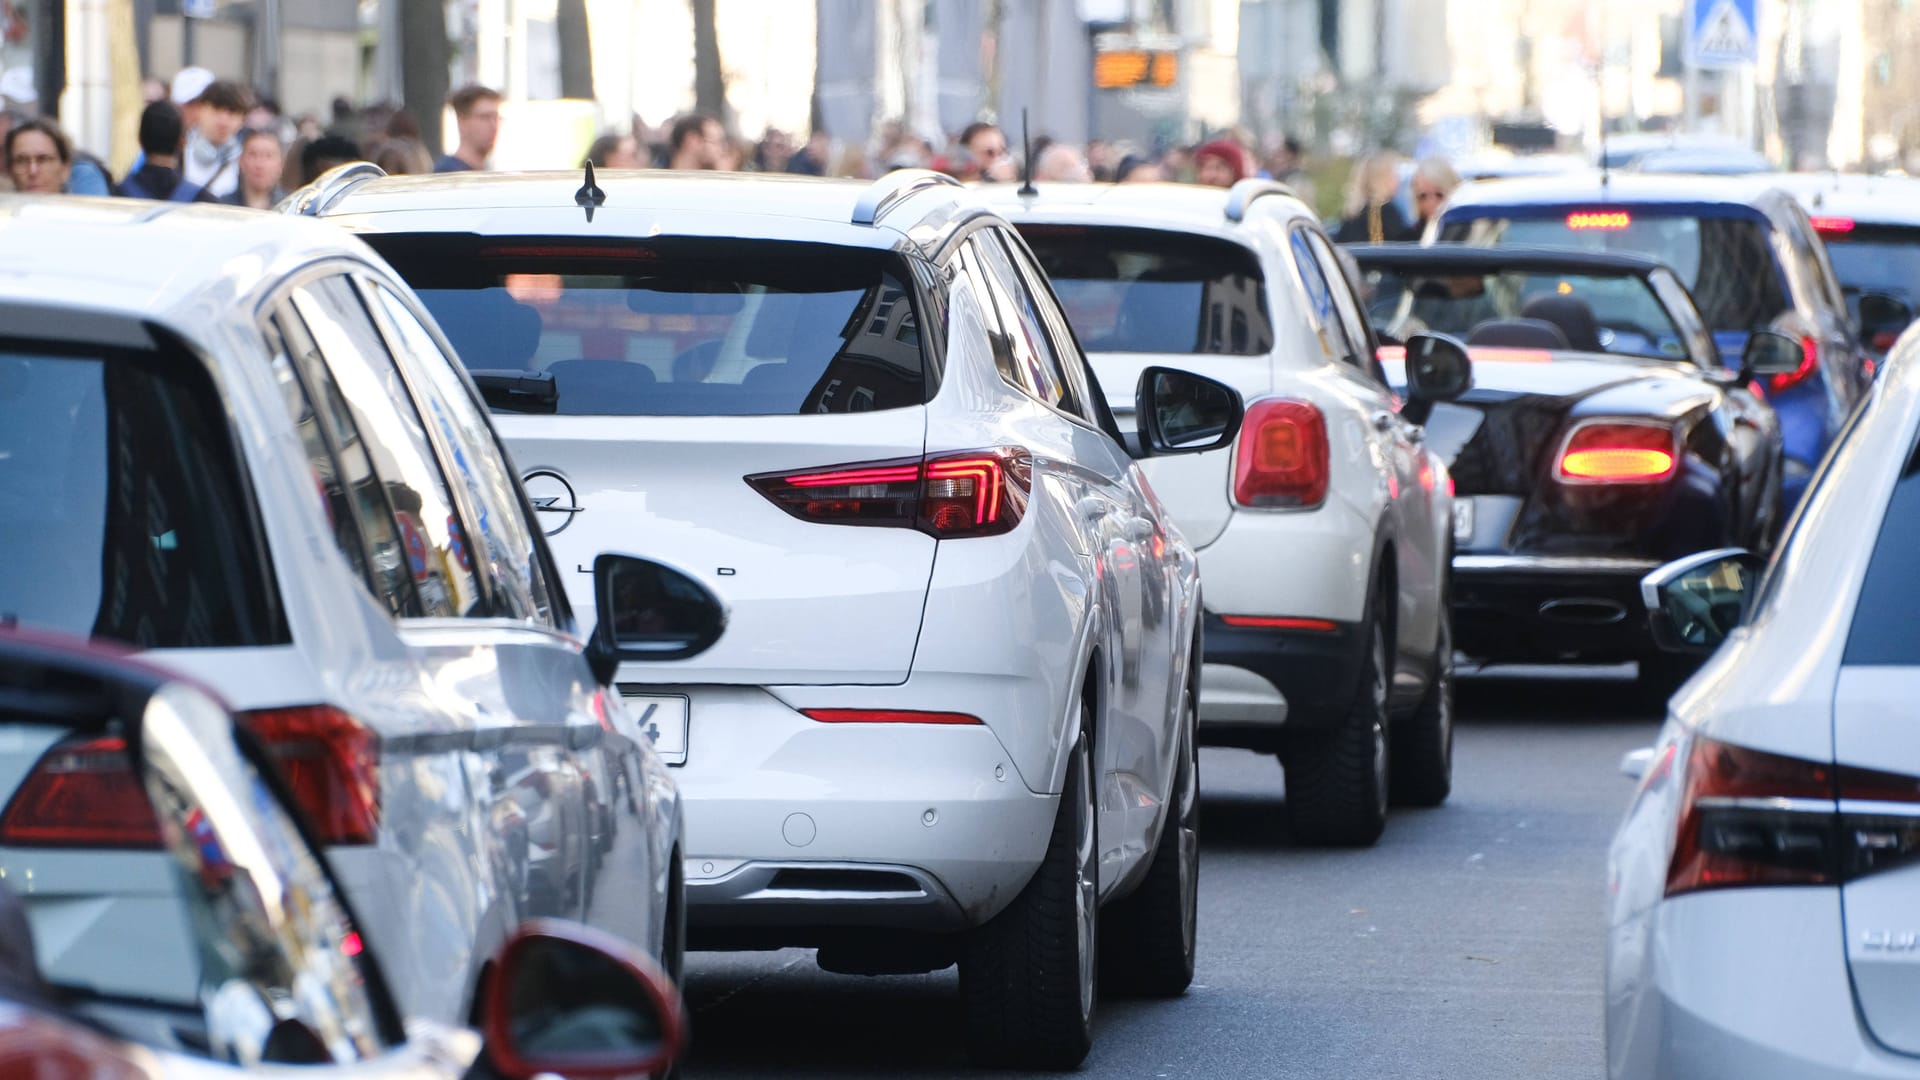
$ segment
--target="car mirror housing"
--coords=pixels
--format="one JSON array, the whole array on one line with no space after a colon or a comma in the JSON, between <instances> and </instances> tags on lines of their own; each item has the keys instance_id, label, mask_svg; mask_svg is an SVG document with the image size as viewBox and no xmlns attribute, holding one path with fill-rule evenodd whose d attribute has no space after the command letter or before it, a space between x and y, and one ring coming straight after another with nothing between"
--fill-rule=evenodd
<instances>
[{"instance_id":1,"label":"car mirror housing","mask_svg":"<svg viewBox=\"0 0 1920 1080\"><path fill-rule=\"evenodd\" d=\"M1641 587L1655 644L1665 652L1700 655L1711 654L1745 619L1764 565L1761 558L1743 549L1721 549L1697 553L1659 568L1642 579Z\"/></svg>"},{"instance_id":2,"label":"car mirror housing","mask_svg":"<svg viewBox=\"0 0 1920 1080\"><path fill-rule=\"evenodd\" d=\"M1153 366L1142 371L1136 389L1136 414L1139 431L1139 456L1160 456L1199 453L1230 446L1239 432L1244 413L1244 403L1236 391L1222 383L1181 369Z\"/></svg>"},{"instance_id":3,"label":"car mirror housing","mask_svg":"<svg viewBox=\"0 0 1920 1080\"><path fill-rule=\"evenodd\" d=\"M528 1080L548 1073L578 1080L589 1078L657 1075L677 1059L685 1042L684 1008L678 991L647 955L607 935L577 924L537 919L522 925L499 951L488 991L485 1026L486 1052L497 1070L511 1080Z\"/></svg>"},{"instance_id":4,"label":"car mirror housing","mask_svg":"<svg viewBox=\"0 0 1920 1080\"><path fill-rule=\"evenodd\" d=\"M1472 387L1472 369L1467 347L1456 339L1444 334L1427 332L1410 335L1405 344L1405 376L1408 401L1401 414L1414 423L1425 423L1435 403L1454 401Z\"/></svg>"},{"instance_id":5,"label":"car mirror housing","mask_svg":"<svg viewBox=\"0 0 1920 1080\"><path fill-rule=\"evenodd\" d=\"M1748 379L1793 374L1806 361L1806 355L1801 340L1774 330L1755 330L1749 336L1742 355L1742 372Z\"/></svg>"},{"instance_id":6,"label":"car mirror housing","mask_svg":"<svg viewBox=\"0 0 1920 1080\"><path fill-rule=\"evenodd\" d=\"M667 661L687 659L706 651L723 635L728 615L725 605L703 584L683 572L645 558L603 552L593 562L597 623L586 652L596 678L603 686L611 682L620 661Z\"/></svg>"},{"instance_id":7,"label":"car mirror housing","mask_svg":"<svg viewBox=\"0 0 1920 1080\"><path fill-rule=\"evenodd\" d=\"M1858 332L1861 340L1874 347L1878 342L1894 340L1916 318L1912 306L1896 297L1880 292L1865 292L1858 298Z\"/></svg>"}]
</instances>

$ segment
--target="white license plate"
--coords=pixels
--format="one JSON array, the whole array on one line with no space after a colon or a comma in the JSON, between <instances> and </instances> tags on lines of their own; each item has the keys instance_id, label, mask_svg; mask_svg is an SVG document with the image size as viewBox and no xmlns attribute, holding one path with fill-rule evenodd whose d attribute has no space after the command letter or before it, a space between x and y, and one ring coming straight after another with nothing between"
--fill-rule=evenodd
<instances>
[{"instance_id":1,"label":"white license plate","mask_svg":"<svg viewBox=\"0 0 1920 1080\"><path fill-rule=\"evenodd\" d=\"M1458 544L1465 544L1471 542L1475 529L1475 505L1472 497L1456 497L1452 506L1453 519L1452 523L1454 540Z\"/></svg>"},{"instance_id":2,"label":"white license plate","mask_svg":"<svg viewBox=\"0 0 1920 1080\"><path fill-rule=\"evenodd\" d=\"M655 750L668 765L683 765L687 759L689 727L689 705L686 696L643 696L623 694L624 704L643 735L652 741Z\"/></svg>"}]
</instances>

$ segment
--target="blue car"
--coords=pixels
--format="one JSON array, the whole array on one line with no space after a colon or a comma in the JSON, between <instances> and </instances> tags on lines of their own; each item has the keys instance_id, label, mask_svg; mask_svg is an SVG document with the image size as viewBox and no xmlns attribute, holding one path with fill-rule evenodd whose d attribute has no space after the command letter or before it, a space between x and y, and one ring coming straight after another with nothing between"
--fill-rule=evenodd
<instances>
[{"instance_id":1,"label":"blue car","mask_svg":"<svg viewBox=\"0 0 1920 1080\"><path fill-rule=\"evenodd\" d=\"M1739 369L1749 334L1763 328L1799 339L1804 360L1796 370L1756 381L1778 414L1784 440L1783 501L1788 508L1796 505L1822 455L1873 379L1873 368L1853 329L1843 291L1812 222L1795 198L1764 178L1587 174L1465 185L1455 193L1438 226L1436 239L1488 246L1519 245L1647 255L1667 264L1690 290L1727 367Z\"/></svg>"}]
</instances>

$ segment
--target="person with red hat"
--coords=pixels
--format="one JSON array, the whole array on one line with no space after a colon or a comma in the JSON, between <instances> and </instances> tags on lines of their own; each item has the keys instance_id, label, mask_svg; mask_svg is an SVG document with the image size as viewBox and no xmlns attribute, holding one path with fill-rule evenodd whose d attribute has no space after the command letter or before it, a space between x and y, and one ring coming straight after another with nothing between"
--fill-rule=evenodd
<instances>
[{"instance_id":1,"label":"person with red hat","mask_svg":"<svg viewBox=\"0 0 1920 1080\"><path fill-rule=\"evenodd\" d=\"M1194 153L1195 181L1200 184L1225 188L1252 175L1246 151L1235 141L1223 138L1209 142L1197 148Z\"/></svg>"}]
</instances>

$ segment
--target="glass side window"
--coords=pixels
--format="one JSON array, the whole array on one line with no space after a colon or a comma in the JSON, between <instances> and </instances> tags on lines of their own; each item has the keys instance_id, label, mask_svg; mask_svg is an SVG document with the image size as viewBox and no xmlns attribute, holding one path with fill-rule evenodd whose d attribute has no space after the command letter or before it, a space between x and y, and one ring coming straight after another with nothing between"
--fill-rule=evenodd
<instances>
[{"instance_id":1,"label":"glass side window","mask_svg":"<svg viewBox=\"0 0 1920 1080\"><path fill-rule=\"evenodd\" d=\"M1096 413L1099 409L1097 385L1065 314L1061 309L1044 272L1013 236L1003 233L1000 237L1021 279L1028 306L1042 325L1050 345L1050 351L1058 359L1061 372L1067 382L1069 397L1085 407L1074 412L1096 426L1100 426Z\"/></svg>"},{"instance_id":2,"label":"glass side window","mask_svg":"<svg viewBox=\"0 0 1920 1080\"><path fill-rule=\"evenodd\" d=\"M383 286L367 285L395 336L395 353L405 357L410 369L424 375L434 391L421 395L424 408L449 450L453 469L466 489L475 510L475 526L485 546L482 559L502 615L555 625L551 594L536 553L534 531L527 522L518 489L490 425L455 368L412 309Z\"/></svg>"},{"instance_id":3,"label":"glass side window","mask_svg":"<svg viewBox=\"0 0 1920 1080\"><path fill-rule=\"evenodd\" d=\"M384 490L403 549L405 573L419 599L419 615L443 618L485 613L470 545L427 436L397 368L347 279L337 274L293 289L292 298L352 413L363 447Z\"/></svg>"},{"instance_id":4,"label":"glass side window","mask_svg":"<svg viewBox=\"0 0 1920 1080\"><path fill-rule=\"evenodd\" d=\"M1324 236L1314 232L1301 230L1306 235L1323 271L1344 335L1353 348L1348 358L1371 377L1384 384L1385 380L1379 374L1369 346L1370 334L1367 320L1355 297L1339 256Z\"/></svg>"},{"instance_id":5,"label":"glass side window","mask_svg":"<svg viewBox=\"0 0 1920 1080\"><path fill-rule=\"evenodd\" d=\"M218 389L197 360L176 343L164 340L148 350L0 338L0 626L11 622L150 649L252 646L287 642L267 545L250 510L247 473L237 456Z\"/></svg>"},{"instance_id":6,"label":"glass side window","mask_svg":"<svg viewBox=\"0 0 1920 1080\"><path fill-rule=\"evenodd\" d=\"M344 473L330 446L318 412L294 369L287 343L289 337L276 318L269 318L261 328L272 358L271 363L283 405L300 438L314 486L320 495L329 527L339 548L357 574L368 581L367 560L352 500L344 481Z\"/></svg>"},{"instance_id":7,"label":"glass side window","mask_svg":"<svg viewBox=\"0 0 1920 1080\"><path fill-rule=\"evenodd\" d=\"M1074 407L1065 377L1035 314L1004 248L987 230L976 234L971 243L1001 321L1008 335L1013 361L1020 373L1020 383L1043 402L1054 407L1072 411Z\"/></svg>"},{"instance_id":8,"label":"glass side window","mask_svg":"<svg viewBox=\"0 0 1920 1080\"><path fill-rule=\"evenodd\" d=\"M1358 365L1357 351L1348 336L1337 311L1331 287L1324 275L1307 234L1301 230L1294 230L1290 243L1298 275L1306 291L1310 308L1318 325L1323 342L1337 360Z\"/></svg>"},{"instance_id":9,"label":"glass side window","mask_svg":"<svg viewBox=\"0 0 1920 1080\"><path fill-rule=\"evenodd\" d=\"M1920 625L1912 618L1916 602L1920 600L1920 558L1915 557L1912 538L1920 528L1920 446L1909 453L1908 465L1893 489L1862 584L1844 654L1843 665L1920 666Z\"/></svg>"}]
</instances>

